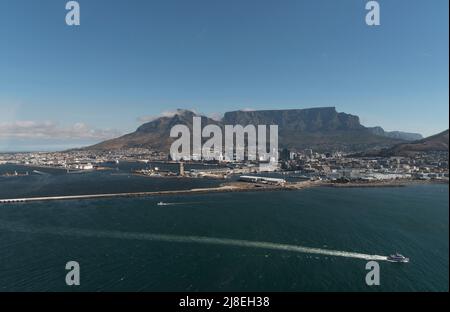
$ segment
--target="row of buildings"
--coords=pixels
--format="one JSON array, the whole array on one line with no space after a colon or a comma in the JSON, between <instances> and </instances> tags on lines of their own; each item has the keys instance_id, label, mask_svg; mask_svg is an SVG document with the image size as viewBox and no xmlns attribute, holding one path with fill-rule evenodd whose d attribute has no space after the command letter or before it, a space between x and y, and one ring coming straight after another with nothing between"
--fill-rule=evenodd
<instances>
[{"instance_id":1,"label":"row of buildings","mask_svg":"<svg viewBox=\"0 0 450 312\"><path fill-rule=\"evenodd\" d=\"M214 177L222 175L283 171L284 172L298 172L309 177L331 180L381 180L404 179L448 179L449 164L448 152L418 153L409 157L355 157L351 155L338 152L328 153L317 153L310 149L293 152L284 149L279 151L279 162L248 161L234 162L226 162L216 169L204 170L195 170L185 171L184 165L180 165L178 174L182 176L209 176ZM8 163L44 167L58 168L70 170L93 170L106 163L116 164L123 161L148 163L153 162L168 162L168 155L144 149L128 149L113 151L90 151L78 150L63 152L0 154L0 164ZM161 175L161 173L153 170L144 173L148 175ZM203 160L191 160L186 163L204 163ZM215 161L216 165L220 163L219 159Z\"/></svg>"}]
</instances>

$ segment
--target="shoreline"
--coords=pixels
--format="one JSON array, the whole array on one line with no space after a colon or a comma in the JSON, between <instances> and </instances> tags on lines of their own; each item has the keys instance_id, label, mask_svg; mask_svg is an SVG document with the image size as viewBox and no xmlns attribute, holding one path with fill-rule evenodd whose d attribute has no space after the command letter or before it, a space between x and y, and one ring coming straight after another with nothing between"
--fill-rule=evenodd
<instances>
[{"instance_id":1,"label":"shoreline","mask_svg":"<svg viewBox=\"0 0 450 312\"><path fill-rule=\"evenodd\" d=\"M159 191L147 192L122 193L100 194L79 195L57 196L50 196L26 198L4 199L0 199L0 204L26 203L29 202L55 201L66 200L94 199L111 198L120 198L143 197L163 196L197 194L216 193L237 192L254 191L266 189L267 190L268 188L255 189L251 188L243 188L227 185L223 185L215 188L203 188L180 190ZM282 188L269 188L272 190L282 190Z\"/></svg>"},{"instance_id":2,"label":"shoreline","mask_svg":"<svg viewBox=\"0 0 450 312\"><path fill-rule=\"evenodd\" d=\"M404 187L414 185L440 184L449 184L449 181L443 180L394 180L390 181L384 181L362 182L336 183L325 182L321 185L324 187L345 188L368 188L391 187Z\"/></svg>"},{"instance_id":3,"label":"shoreline","mask_svg":"<svg viewBox=\"0 0 450 312\"><path fill-rule=\"evenodd\" d=\"M436 184L448 184L448 181L431 181L407 180L405 181L386 181L350 183L341 184L319 181L306 181L293 183L285 185L276 185L260 184L241 182L229 182L221 184L217 187L207 188L200 188L181 190L171 190L161 191L139 192L118 193L100 194L75 195L59 196L49 196L22 198L0 199L0 204L8 204L34 202L53 201L92 199L117 198L147 197L199 194L217 193L240 192L275 191L292 191L315 187L348 188L366 188L389 187L405 187L411 185Z\"/></svg>"}]
</instances>

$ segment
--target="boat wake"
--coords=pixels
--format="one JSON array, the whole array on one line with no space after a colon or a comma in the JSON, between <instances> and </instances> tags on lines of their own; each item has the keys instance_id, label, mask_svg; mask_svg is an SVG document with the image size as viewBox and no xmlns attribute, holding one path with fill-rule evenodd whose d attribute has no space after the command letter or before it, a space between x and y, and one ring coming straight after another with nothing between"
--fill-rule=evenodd
<instances>
[{"instance_id":1,"label":"boat wake","mask_svg":"<svg viewBox=\"0 0 450 312\"><path fill-rule=\"evenodd\" d=\"M160 242L195 244L218 245L281 251L328 256L360 259L367 260L387 261L389 259L385 256L334 250L319 248L314 248L295 245L258 241L254 241L196 236L183 236L160 234L140 233L113 231L102 231L83 229L51 227L39 228L29 227L18 223L6 222L0 221L0 230L4 231L25 233L34 234L43 234L65 236L92 238L123 239L130 240L155 241Z\"/></svg>"},{"instance_id":2,"label":"boat wake","mask_svg":"<svg viewBox=\"0 0 450 312\"><path fill-rule=\"evenodd\" d=\"M161 202L161 201L156 204L158 206L171 206L184 205L201 204L201 202Z\"/></svg>"}]
</instances>

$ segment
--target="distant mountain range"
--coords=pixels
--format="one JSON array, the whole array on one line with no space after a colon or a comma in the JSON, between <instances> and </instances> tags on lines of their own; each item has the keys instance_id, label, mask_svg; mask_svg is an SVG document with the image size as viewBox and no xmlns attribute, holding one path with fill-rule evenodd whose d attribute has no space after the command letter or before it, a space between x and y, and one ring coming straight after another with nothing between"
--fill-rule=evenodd
<instances>
[{"instance_id":1,"label":"distant mountain range","mask_svg":"<svg viewBox=\"0 0 450 312\"><path fill-rule=\"evenodd\" d=\"M417 153L426 152L449 152L449 130L440 133L423 139L408 143L404 143L396 145L390 148L380 151L379 154L383 156L410 156Z\"/></svg>"},{"instance_id":2,"label":"distant mountain range","mask_svg":"<svg viewBox=\"0 0 450 312\"><path fill-rule=\"evenodd\" d=\"M391 138L403 140L408 141L414 141L418 140L423 139L422 135L418 133L411 133L399 131L392 131L388 132L383 129L384 128L378 127L373 127L371 128L367 128L374 134L384 136Z\"/></svg>"},{"instance_id":3,"label":"distant mountain range","mask_svg":"<svg viewBox=\"0 0 450 312\"><path fill-rule=\"evenodd\" d=\"M295 150L310 148L320 151L330 151L334 150L347 151L361 151L373 148L387 148L404 142L422 138L420 134L397 132L386 132L380 127L369 128L361 125L358 116L339 112L333 107L280 110L246 111L234 111L225 113L221 121L217 121L202 115L202 126L209 124L215 124L220 126L229 125L279 125L279 146ZM187 125L192 131L193 116L199 116L189 110L179 110L171 117L161 117L142 125L134 132L115 139L110 140L85 148L92 150L107 150L139 147L168 152L174 139L170 137L170 131L173 126L179 124Z\"/></svg>"}]
</instances>

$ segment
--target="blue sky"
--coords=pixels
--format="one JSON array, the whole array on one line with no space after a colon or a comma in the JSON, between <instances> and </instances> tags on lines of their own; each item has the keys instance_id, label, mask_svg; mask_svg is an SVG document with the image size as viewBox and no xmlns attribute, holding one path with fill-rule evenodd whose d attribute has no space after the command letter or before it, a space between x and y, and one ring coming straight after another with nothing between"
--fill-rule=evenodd
<instances>
[{"instance_id":1,"label":"blue sky","mask_svg":"<svg viewBox=\"0 0 450 312\"><path fill-rule=\"evenodd\" d=\"M448 128L449 98L448 0L381 0L381 27L368 27L365 23L365 0L81 0L81 27L70 27L65 24L65 0L0 0L0 151L28 149L56 149L86 144L134 130L143 121L178 108L193 109L203 114L215 116L226 111L242 109L272 109L335 106L338 111L359 115L363 124L369 126L379 125L388 130L410 131L430 135Z\"/></svg>"}]
</instances>

